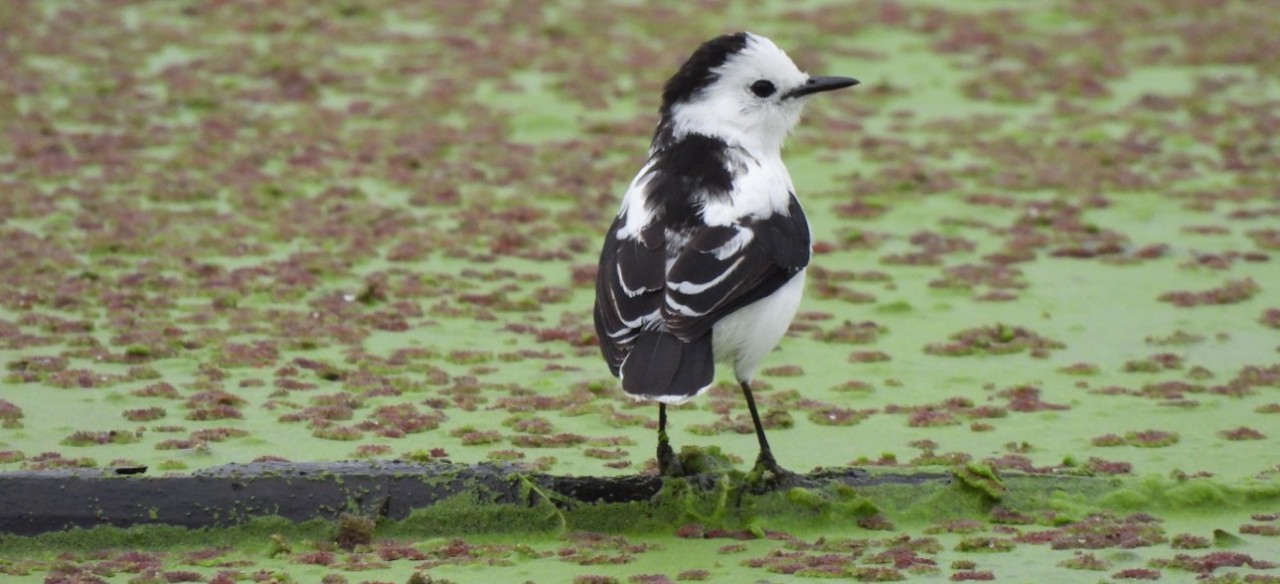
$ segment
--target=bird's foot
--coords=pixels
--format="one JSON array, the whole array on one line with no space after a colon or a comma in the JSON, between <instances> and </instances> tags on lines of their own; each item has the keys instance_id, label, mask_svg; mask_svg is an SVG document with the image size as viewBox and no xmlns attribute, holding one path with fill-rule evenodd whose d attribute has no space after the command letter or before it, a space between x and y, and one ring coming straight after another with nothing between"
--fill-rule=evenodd
<instances>
[{"instance_id":1,"label":"bird's foot","mask_svg":"<svg viewBox=\"0 0 1280 584\"><path fill-rule=\"evenodd\" d=\"M806 482L804 476L782 468L768 451L760 453L750 475L759 486L769 489L787 486L794 486Z\"/></svg>"},{"instance_id":2,"label":"bird's foot","mask_svg":"<svg viewBox=\"0 0 1280 584\"><path fill-rule=\"evenodd\" d=\"M664 477L680 477L684 476L684 471L678 457L667 441L663 440L658 443L657 453L658 475Z\"/></svg>"}]
</instances>

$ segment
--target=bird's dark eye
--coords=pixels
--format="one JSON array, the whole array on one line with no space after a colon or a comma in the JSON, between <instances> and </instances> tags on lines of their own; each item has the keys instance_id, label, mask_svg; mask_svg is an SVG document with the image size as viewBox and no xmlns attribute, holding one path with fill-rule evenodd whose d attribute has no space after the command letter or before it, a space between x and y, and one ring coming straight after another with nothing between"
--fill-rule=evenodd
<instances>
[{"instance_id":1,"label":"bird's dark eye","mask_svg":"<svg viewBox=\"0 0 1280 584\"><path fill-rule=\"evenodd\" d=\"M755 96L762 98L767 97L775 93L776 89L775 85L771 82L767 80L758 80L750 85L750 89Z\"/></svg>"}]
</instances>

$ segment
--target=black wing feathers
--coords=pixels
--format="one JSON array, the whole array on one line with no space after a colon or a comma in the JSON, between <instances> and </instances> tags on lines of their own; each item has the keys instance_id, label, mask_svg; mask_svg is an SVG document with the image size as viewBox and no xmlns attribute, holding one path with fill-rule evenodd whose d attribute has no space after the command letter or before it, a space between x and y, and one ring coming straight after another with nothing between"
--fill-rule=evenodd
<instances>
[{"instance_id":1,"label":"black wing feathers","mask_svg":"<svg viewBox=\"0 0 1280 584\"><path fill-rule=\"evenodd\" d=\"M761 220L748 219L735 226L708 226L699 231L673 265L668 276L667 300L663 307L663 317L669 329L682 339L691 340L706 334L717 321L737 310L774 293L809 263L810 239L807 223L797 200L792 197L788 215L776 214ZM749 239L734 251L735 240Z\"/></svg>"},{"instance_id":2,"label":"black wing feathers","mask_svg":"<svg viewBox=\"0 0 1280 584\"><path fill-rule=\"evenodd\" d=\"M645 317L658 311L661 305L661 291L665 284L665 257L663 241L660 232L641 239L619 239L616 234L624 219L620 217L614 223L605 239L597 279L596 301L594 309L595 326L604 357L613 374L617 375Z\"/></svg>"},{"instance_id":3,"label":"black wing feathers","mask_svg":"<svg viewBox=\"0 0 1280 584\"><path fill-rule=\"evenodd\" d=\"M780 267L791 270L793 274L809 264L811 253L811 238L808 224L798 200L792 192L788 208L788 217L775 215L769 219L756 223L758 240L762 245L766 254Z\"/></svg>"},{"instance_id":4,"label":"black wing feathers","mask_svg":"<svg viewBox=\"0 0 1280 584\"><path fill-rule=\"evenodd\" d=\"M666 247L665 230L657 224L642 231L639 239L616 237L624 218L620 217L607 235L597 276L597 298L594 311L596 330L604 357L612 373L622 378L624 391L633 395L653 397L690 397L710 384L714 375L714 363L710 334L692 342L683 341L650 322L660 319L666 281Z\"/></svg>"}]
</instances>

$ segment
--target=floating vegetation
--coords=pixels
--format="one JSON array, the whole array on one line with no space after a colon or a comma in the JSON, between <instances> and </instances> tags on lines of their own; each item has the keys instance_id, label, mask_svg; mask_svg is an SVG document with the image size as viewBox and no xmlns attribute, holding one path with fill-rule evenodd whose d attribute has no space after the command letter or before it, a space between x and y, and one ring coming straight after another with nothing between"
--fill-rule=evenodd
<instances>
[{"instance_id":1,"label":"floating vegetation","mask_svg":"<svg viewBox=\"0 0 1280 584\"><path fill-rule=\"evenodd\" d=\"M1179 307L1192 307L1208 305L1223 305L1241 303L1253 297L1263 289L1249 277L1241 280L1229 280L1220 287L1197 292L1185 291L1174 291L1161 294L1158 299L1172 304Z\"/></svg>"},{"instance_id":2,"label":"floating vegetation","mask_svg":"<svg viewBox=\"0 0 1280 584\"><path fill-rule=\"evenodd\" d=\"M925 348L926 353L943 356L1000 355L1028 352L1033 356L1046 357L1052 349L1063 349L1066 345L1060 342L1045 338L1023 327L998 324L962 330L949 336L950 341L928 344Z\"/></svg>"}]
</instances>

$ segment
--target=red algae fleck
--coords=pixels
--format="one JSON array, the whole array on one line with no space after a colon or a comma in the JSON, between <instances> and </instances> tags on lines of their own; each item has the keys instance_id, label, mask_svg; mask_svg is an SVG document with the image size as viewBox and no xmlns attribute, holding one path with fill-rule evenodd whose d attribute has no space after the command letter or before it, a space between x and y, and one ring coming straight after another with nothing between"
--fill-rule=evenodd
<instances>
[{"instance_id":1,"label":"red algae fleck","mask_svg":"<svg viewBox=\"0 0 1280 584\"><path fill-rule=\"evenodd\" d=\"M1130 568L1119 571L1112 575L1112 579L1126 580L1159 580L1162 574L1157 570L1142 568Z\"/></svg>"},{"instance_id":2,"label":"red algae fleck","mask_svg":"<svg viewBox=\"0 0 1280 584\"><path fill-rule=\"evenodd\" d=\"M1238 531L1242 534L1258 535L1272 537L1280 537L1280 525L1272 524L1244 524L1239 527Z\"/></svg>"},{"instance_id":3,"label":"red algae fleck","mask_svg":"<svg viewBox=\"0 0 1280 584\"><path fill-rule=\"evenodd\" d=\"M1058 563L1059 566L1071 569L1082 570L1104 571L1111 567L1111 563L1090 553L1082 552L1077 552L1074 556Z\"/></svg>"},{"instance_id":4,"label":"red algae fleck","mask_svg":"<svg viewBox=\"0 0 1280 584\"><path fill-rule=\"evenodd\" d=\"M1159 301L1168 302L1179 307L1192 307L1210 305L1220 305L1240 303L1253 297L1261 291L1261 287L1249 277L1241 280L1228 280L1223 286L1199 292L1181 291L1166 292L1158 297Z\"/></svg>"},{"instance_id":5,"label":"red algae fleck","mask_svg":"<svg viewBox=\"0 0 1280 584\"><path fill-rule=\"evenodd\" d=\"M967 329L956 333L950 336L951 341L928 344L925 348L926 353L945 356L990 355L999 355L1031 351L1034 356L1045 356L1049 350L1065 348L1063 343L1045 338L1023 327L998 324L990 326Z\"/></svg>"},{"instance_id":6,"label":"red algae fleck","mask_svg":"<svg viewBox=\"0 0 1280 584\"><path fill-rule=\"evenodd\" d=\"M1236 429L1220 431L1219 435L1228 440L1235 441L1258 440L1262 440L1266 439L1266 435L1259 431L1248 427L1242 426Z\"/></svg>"}]
</instances>

